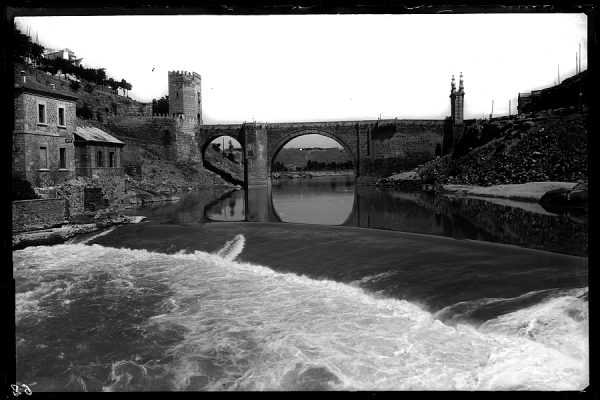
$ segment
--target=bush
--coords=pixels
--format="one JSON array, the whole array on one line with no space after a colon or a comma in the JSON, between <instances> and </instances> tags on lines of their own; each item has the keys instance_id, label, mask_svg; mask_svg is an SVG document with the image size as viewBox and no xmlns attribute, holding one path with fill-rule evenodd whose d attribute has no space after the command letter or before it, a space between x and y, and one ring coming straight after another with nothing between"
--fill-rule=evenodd
<instances>
[{"instance_id":1,"label":"bush","mask_svg":"<svg viewBox=\"0 0 600 400\"><path fill-rule=\"evenodd\" d=\"M88 120L92 118L93 117L93 113L91 109L86 105L88 104L84 104L83 107L76 107L76 116L80 118Z\"/></svg>"},{"instance_id":2,"label":"bush","mask_svg":"<svg viewBox=\"0 0 600 400\"><path fill-rule=\"evenodd\" d=\"M12 201L19 200L39 199L40 198L35 192L31 185L28 181L18 177L13 176L12 181L12 188L11 192L12 196Z\"/></svg>"},{"instance_id":3,"label":"bush","mask_svg":"<svg viewBox=\"0 0 600 400\"><path fill-rule=\"evenodd\" d=\"M80 89L81 86L79 82L75 81L71 81L69 86L70 86L71 89L76 92Z\"/></svg>"}]
</instances>

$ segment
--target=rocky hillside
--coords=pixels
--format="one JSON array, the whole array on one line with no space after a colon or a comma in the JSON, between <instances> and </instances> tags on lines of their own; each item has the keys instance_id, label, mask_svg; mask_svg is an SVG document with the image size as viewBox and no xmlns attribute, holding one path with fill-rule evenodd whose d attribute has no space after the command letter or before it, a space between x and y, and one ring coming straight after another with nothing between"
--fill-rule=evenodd
<instances>
[{"instance_id":1,"label":"rocky hillside","mask_svg":"<svg viewBox=\"0 0 600 400\"><path fill-rule=\"evenodd\" d=\"M453 152L430 162L416 169L417 174L426 182L437 185L448 184L461 184L485 186L513 183L522 183L540 181L587 182L587 154L588 132L586 116L576 112L562 109L508 117L478 122L468 127L461 138L456 142Z\"/></svg>"}]
</instances>

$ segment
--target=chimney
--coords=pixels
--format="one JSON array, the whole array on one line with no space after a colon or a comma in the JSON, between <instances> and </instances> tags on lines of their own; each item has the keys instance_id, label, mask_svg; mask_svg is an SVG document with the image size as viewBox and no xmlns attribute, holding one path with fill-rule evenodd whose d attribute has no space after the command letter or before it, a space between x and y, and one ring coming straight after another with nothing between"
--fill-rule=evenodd
<instances>
[{"instance_id":1,"label":"chimney","mask_svg":"<svg viewBox=\"0 0 600 400\"><path fill-rule=\"evenodd\" d=\"M23 69L20 73L22 77L22 82L25 83L26 83L26 73Z\"/></svg>"}]
</instances>

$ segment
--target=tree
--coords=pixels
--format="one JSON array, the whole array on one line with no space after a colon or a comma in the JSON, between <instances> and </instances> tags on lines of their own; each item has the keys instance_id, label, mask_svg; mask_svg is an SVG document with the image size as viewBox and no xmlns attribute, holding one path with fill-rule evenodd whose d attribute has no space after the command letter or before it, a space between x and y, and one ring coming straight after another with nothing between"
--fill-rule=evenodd
<instances>
[{"instance_id":1,"label":"tree","mask_svg":"<svg viewBox=\"0 0 600 400\"><path fill-rule=\"evenodd\" d=\"M80 89L81 86L79 82L75 81L71 81L69 85L72 90L76 92Z\"/></svg>"},{"instance_id":2,"label":"tree","mask_svg":"<svg viewBox=\"0 0 600 400\"><path fill-rule=\"evenodd\" d=\"M124 79L122 79L119 83L119 87L121 87L124 91L126 96L128 95L128 91L132 89L132 85L129 83Z\"/></svg>"},{"instance_id":3,"label":"tree","mask_svg":"<svg viewBox=\"0 0 600 400\"><path fill-rule=\"evenodd\" d=\"M12 201L21 200L38 199L39 197L35 192L31 185L28 181L18 177L14 176L13 175L12 182L11 192L12 196Z\"/></svg>"},{"instance_id":4,"label":"tree","mask_svg":"<svg viewBox=\"0 0 600 400\"><path fill-rule=\"evenodd\" d=\"M155 99L152 100L152 110L153 114L168 114L169 112L169 97L170 96L166 95L157 100Z\"/></svg>"}]
</instances>

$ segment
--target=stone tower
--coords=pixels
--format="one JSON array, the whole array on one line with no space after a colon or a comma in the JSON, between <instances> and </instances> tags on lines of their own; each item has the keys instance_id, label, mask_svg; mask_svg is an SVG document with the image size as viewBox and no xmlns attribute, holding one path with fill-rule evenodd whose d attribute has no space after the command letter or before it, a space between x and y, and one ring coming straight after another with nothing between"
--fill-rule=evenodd
<instances>
[{"instance_id":1,"label":"stone tower","mask_svg":"<svg viewBox=\"0 0 600 400\"><path fill-rule=\"evenodd\" d=\"M195 72L179 71L168 71L169 102L169 115L182 116L186 118L197 118L198 124L202 124L201 82L201 76Z\"/></svg>"},{"instance_id":2,"label":"stone tower","mask_svg":"<svg viewBox=\"0 0 600 400\"><path fill-rule=\"evenodd\" d=\"M456 90L454 76L452 76L451 87L451 92L450 96L451 100L451 118L454 126L462 126L464 119L464 94L463 77L461 71L459 81L459 88L457 92Z\"/></svg>"}]
</instances>

